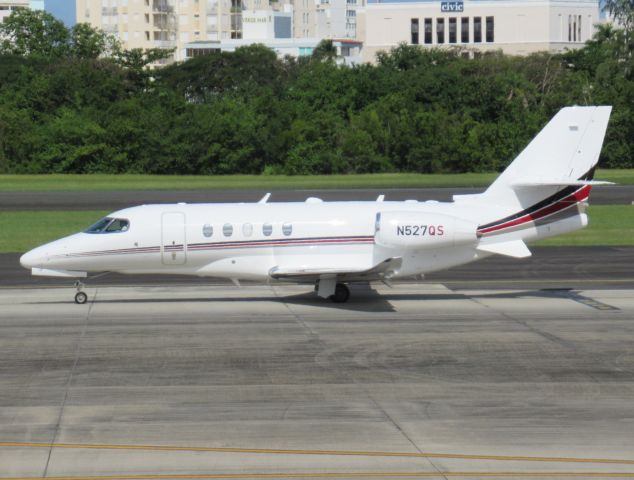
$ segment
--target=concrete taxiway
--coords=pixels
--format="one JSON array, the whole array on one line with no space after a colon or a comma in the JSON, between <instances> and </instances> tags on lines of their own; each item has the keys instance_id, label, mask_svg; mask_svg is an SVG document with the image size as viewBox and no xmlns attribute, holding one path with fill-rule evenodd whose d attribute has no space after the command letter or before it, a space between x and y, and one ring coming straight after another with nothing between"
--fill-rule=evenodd
<instances>
[{"instance_id":1,"label":"concrete taxiway","mask_svg":"<svg viewBox=\"0 0 634 480\"><path fill-rule=\"evenodd\" d=\"M634 291L625 289L550 291L531 287L514 290L461 290L431 283L353 288L353 301L339 307L314 297L309 287L277 285L236 288L222 285L92 286L88 305L73 305L71 288L0 289L0 478L216 478L467 478L572 476L582 478L634 477Z\"/></svg>"},{"instance_id":2,"label":"concrete taxiway","mask_svg":"<svg viewBox=\"0 0 634 480\"><path fill-rule=\"evenodd\" d=\"M236 190L152 190L53 192L46 191L36 192L0 192L0 211L31 210L115 210L141 204L186 202L191 203L256 202L268 191L264 190ZM309 197L319 197L326 201L371 201L376 199L378 195L385 194L388 201L399 201L411 199L422 201L428 200L451 201L453 194L474 194L483 192L485 188L451 188L337 189L274 190L270 202L303 201ZM634 200L634 186L627 185L593 187L591 203L600 205L609 204L631 204Z\"/></svg>"},{"instance_id":3,"label":"concrete taxiway","mask_svg":"<svg viewBox=\"0 0 634 480\"><path fill-rule=\"evenodd\" d=\"M604 246L590 247L531 247L532 257L520 260L501 256L492 256L481 261L428 275L426 279L433 283L441 283L452 288L534 288L584 289L591 288L634 288L634 247L608 247ZM0 287L31 286L67 286L72 283L68 279L60 278L32 277L30 271L21 267L19 263L20 254L0 254ZM131 276L111 274L87 280L88 285L162 285L185 284L209 284L211 279L188 276L158 275L145 275ZM217 280L216 283L229 284L229 280Z\"/></svg>"}]
</instances>

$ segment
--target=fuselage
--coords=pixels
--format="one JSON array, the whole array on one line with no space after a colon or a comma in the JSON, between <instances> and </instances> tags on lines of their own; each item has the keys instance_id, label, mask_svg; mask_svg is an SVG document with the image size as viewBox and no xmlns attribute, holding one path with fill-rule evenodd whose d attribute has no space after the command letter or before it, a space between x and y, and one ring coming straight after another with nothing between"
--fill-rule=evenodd
<instances>
[{"instance_id":1,"label":"fuselage","mask_svg":"<svg viewBox=\"0 0 634 480\"><path fill-rule=\"evenodd\" d=\"M106 217L120 222L111 231L81 232L33 249L21 258L22 265L35 270L81 272L115 272L131 274L178 274L258 280L268 280L272 269L290 267L294 268L358 270L369 268L390 257L401 257L402 262L398 270L390 273L392 277L408 276L439 270L466 263L488 255L475 249L481 240L477 227L509 213L509 208L475 206L467 202L448 203L407 201L403 202L322 202L316 198L305 202L238 204L166 204L138 206L114 212ZM537 224L521 230L521 239L539 238L540 233Z\"/></svg>"}]
</instances>

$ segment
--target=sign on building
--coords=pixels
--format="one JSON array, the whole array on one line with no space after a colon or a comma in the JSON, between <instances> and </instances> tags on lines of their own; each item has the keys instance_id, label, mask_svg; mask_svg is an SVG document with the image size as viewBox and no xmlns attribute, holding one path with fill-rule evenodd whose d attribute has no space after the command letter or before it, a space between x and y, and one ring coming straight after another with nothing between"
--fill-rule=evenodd
<instances>
[{"instance_id":1,"label":"sign on building","mask_svg":"<svg viewBox=\"0 0 634 480\"><path fill-rule=\"evenodd\" d=\"M463 12L464 10L464 2L462 1L444 1L442 2L441 3L441 12Z\"/></svg>"}]
</instances>

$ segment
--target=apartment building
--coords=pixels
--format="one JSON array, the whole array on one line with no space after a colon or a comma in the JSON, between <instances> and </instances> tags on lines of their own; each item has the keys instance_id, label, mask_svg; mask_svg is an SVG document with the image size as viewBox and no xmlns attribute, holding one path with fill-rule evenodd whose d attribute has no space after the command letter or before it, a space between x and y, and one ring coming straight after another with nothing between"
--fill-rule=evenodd
<instances>
[{"instance_id":1,"label":"apartment building","mask_svg":"<svg viewBox=\"0 0 634 480\"><path fill-rule=\"evenodd\" d=\"M285 17L290 15L291 38L334 38L357 39L356 11L366 0L149 0L76 0L77 22L87 23L117 37L125 48L176 48L172 61L186 59L186 45L193 42L239 40L244 38L245 21L263 21L255 18L269 13Z\"/></svg>"},{"instance_id":2,"label":"apartment building","mask_svg":"<svg viewBox=\"0 0 634 480\"><path fill-rule=\"evenodd\" d=\"M186 47L188 43L208 40L241 39L243 35L243 11L282 11L290 2L285 3L266 0L76 0L77 22L87 23L117 37L125 48L175 48L173 60L183 60L186 56Z\"/></svg>"}]
</instances>

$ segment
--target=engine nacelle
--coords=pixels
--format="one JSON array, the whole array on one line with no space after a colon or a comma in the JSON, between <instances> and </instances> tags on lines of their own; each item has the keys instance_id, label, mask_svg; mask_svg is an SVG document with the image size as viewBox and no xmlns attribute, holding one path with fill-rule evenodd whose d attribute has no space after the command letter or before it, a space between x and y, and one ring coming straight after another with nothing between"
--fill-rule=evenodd
<instances>
[{"instance_id":1,"label":"engine nacelle","mask_svg":"<svg viewBox=\"0 0 634 480\"><path fill-rule=\"evenodd\" d=\"M475 244L477 240L477 224L467 220L448 215L432 213L387 211L377 213L375 228L375 242L379 245L387 247L396 247L410 249L442 248L462 245Z\"/></svg>"}]
</instances>

